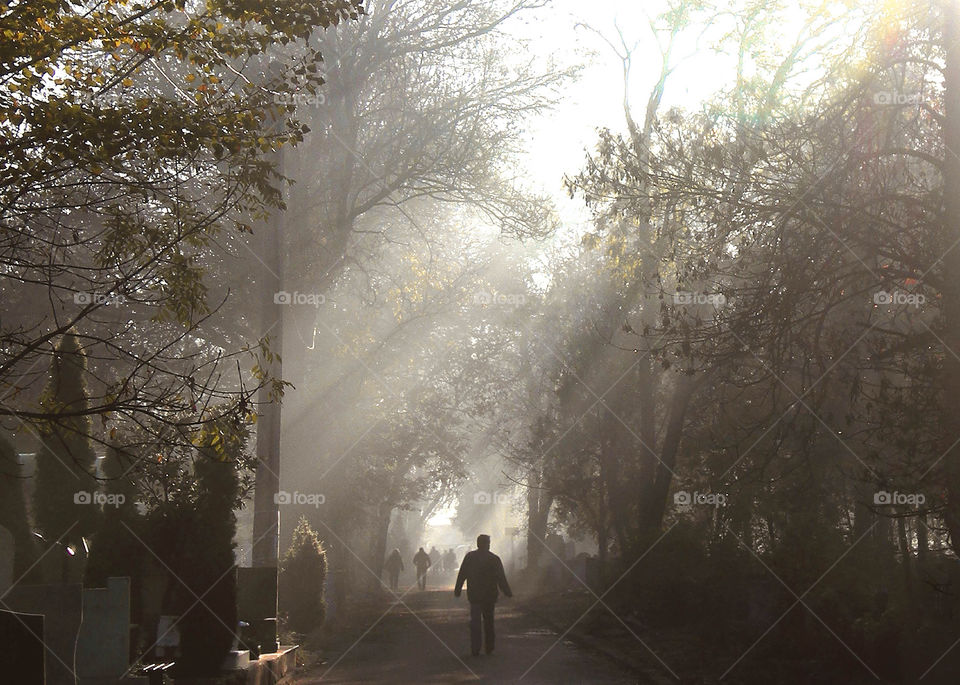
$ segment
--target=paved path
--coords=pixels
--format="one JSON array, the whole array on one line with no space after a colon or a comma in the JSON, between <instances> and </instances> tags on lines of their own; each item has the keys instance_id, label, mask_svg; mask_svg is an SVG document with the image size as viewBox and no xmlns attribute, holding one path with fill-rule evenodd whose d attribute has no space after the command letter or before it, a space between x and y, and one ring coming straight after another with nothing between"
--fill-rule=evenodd
<instances>
[{"instance_id":1,"label":"paved path","mask_svg":"<svg viewBox=\"0 0 960 685\"><path fill-rule=\"evenodd\" d=\"M401 597L404 604L396 604L387 614L350 648L328 656L326 663L312 668L295 678L295 685L317 685L321 683L434 683L438 684L481 683L579 684L626 685L639 682L603 657L584 650L565 640L515 609L511 600L502 598L496 610L497 650L490 656L471 657L469 648L468 607L465 595L457 600L449 589L423 592L415 590Z\"/></svg>"}]
</instances>

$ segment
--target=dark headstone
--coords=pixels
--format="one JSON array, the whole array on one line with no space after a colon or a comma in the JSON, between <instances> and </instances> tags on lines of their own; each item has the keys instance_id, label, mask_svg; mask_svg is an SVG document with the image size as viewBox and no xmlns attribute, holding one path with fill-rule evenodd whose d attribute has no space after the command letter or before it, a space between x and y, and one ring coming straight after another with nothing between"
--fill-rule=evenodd
<instances>
[{"instance_id":1,"label":"dark headstone","mask_svg":"<svg viewBox=\"0 0 960 685\"><path fill-rule=\"evenodd\" d=\"M250 624L250 634L262 653L270 653L278 651L276 612L277 602L277 570L273 567L237 567L237 596L238 620Z\"/></svg>"},{"instance_id":2,"label":"dark headstone","mask_svg":"<svg viewBox=\"0 0 960 685\"><path fill-rule=\"evenodd\" d=\"M3 599L4 608L19 612L44 615L43 643L46 647L44 654L46 685L77 685L76 672L76 644L82 617L82 585L15 585Z\"/></svg>"},{"instance_id":3,"label":"dark headstone","mask_svg":"<svg viewBox=\"0 0 960 685\"><path fill-rule=\"evenodd\" d=\"M172 615L161 615L158 620L157 627L157 634L154 646L154 657L161 660L174 659L180 644L180 640L179 617Z\"/></svg>"},{"instance_id":4,"label":"dark headstone","mask_svg":"<svg viewBox=\"0 0 960 685\"><path fill-rule=\"evenodd\" d=\"M44 619L42 615L0 610L0 644L2 644L4 657L0 669L4 682L11 682L20 685L45 685L44 658Z\"/></svg>"},{"instance_id":5,"label":"dark headstone","mask_svg":"<svg viewBox=\"0 0 960 685\"><path fill-rule=\"evenodd\" d=\"M565 545L563 537L561 535L554 533L550 533L546 535L545 544L550 551L546 552L544 556L548 557L551 562L557 559L563 559L565 554Z\"/></svg>"}]
</instances>

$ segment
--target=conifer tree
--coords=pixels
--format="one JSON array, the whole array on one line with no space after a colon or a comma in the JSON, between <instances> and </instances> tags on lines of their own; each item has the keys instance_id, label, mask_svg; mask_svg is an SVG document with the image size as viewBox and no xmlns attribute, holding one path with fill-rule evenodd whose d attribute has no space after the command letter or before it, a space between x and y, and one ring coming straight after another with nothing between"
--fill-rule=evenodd
<instances>
[{"instance_id":1,"label":"conifer tree","mask_svg":"<svg viewBox=\"0 0 960 685\"><path fill-rule=\"evenodd\" d=\"M97 487L94 471L96 457L90 438L92 427L90 417L83 413L87 410L86 359L79 336L74 330L63 335L56 347L47 384L41 396L41 407L50 417L38 425L38 434L41 442L37 457L36 482L33 497L33 510L39 531L48 545L59 543L69 546L76 554L83 549L82 538L91 536L97 527L99 509L93 503L93 495Z\"/></svg>"},{"instance_id":2,"label":"conifer tree","mask_svg":"<svg viewBox=\"0 0 960 685\"><path fill-rule=\"evenodd\" d=\"M280 609L287 614L290 629L299 632L306 632L322 624L325 616L324 588L327 569L326 553L317 533L310 525L307 519L302 515L293 533L293 540L281 563L280 583Z\"/></svg>"}]
</instances>

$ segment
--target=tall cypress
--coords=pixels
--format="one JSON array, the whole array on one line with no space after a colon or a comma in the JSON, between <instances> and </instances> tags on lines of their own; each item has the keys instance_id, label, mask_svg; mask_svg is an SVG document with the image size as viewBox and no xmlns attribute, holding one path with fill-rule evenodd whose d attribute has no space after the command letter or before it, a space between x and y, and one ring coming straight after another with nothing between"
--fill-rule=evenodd
<instances>
[{"instance_id":1,"label":"tall cypress","mask_svg":"<svg viewBox=\"0 0 960 685\"><path fill-rule=\"evenodd\" d=\"M194 465L198 491L195 506L186 516L191 523L183 541L178 576L192 591L183 598L189 608L180 623L181 655L177 663L177 673L181 675L213 675L218 672L235 636L237 622L235 558L234 554L236 526L235 508L240 494L237 459L232 450L218 451L209 446L200 449ZM203 602L195 602L194 595L203 597Z\"/></svg>"},{"instance_id":2,"label":"tall cypress","mask_svg":"<svg viewBox=\"0 0 960 685\"><path fill-rule=\"evenodd\" d=\"M279 578L280 592L280 608L287 614L289 627L298 632L305 633L322 624L325 617L325 608L324 593L327 565L326 553L318 535L302 515L293 533L293 541L282 561Z\"/></svg>"},{"instance_id":3,"label":"tall cypress","mask_svg":"<svg viewBox=\"0 0 960 685\"><path fill-rule=\"evenodd\" d=\"M98 485L93 473L96 458L90 438L92 423L89 416L80 413L88 408L88 395L86 383L87 365L80 339L73 330L63 335L56 347L49 373L49 379L40 400L42 410L50 417L37 425L41 444L37 452L36 481L33 497L33 510L36 523L48 545L59 543L71 546L79 556L83 548L81 538L90 536L97 527L98 507L89 502Z\"/></svg>"},{"instance_id":4,"label":"tall cypress","mask_svg":"<svg viewBox=\"0 0 960 685\"><path fill-rule=\"evenodd\" d=\"M101 477L106 480L102 490L106 497L101 524L92 537L90 555L85 571L84 584L93 587L103 587L110 576L129 576L134 587L133 597L136 603L138 596L140 561L143 555L141 545L134 535L142 535L141 520L136 504L137 493L133 475L131 474L132 458L126 458L117 449L111 448L104 459L101 470Z\"/></svg>"}]
</instances>

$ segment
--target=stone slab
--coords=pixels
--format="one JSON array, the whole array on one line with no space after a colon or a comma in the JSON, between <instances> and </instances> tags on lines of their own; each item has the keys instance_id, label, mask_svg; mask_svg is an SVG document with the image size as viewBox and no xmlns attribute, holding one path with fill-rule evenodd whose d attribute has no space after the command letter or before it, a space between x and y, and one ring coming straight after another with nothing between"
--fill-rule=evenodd
<instances>
[{"instance_id":1,"label":"stone slab","mask_svg":"<svg viewBox=\"0 0 960 685\"><path fill-rule=\"evenodd\" d=\"M3 599L5 608L20 612L44 615L44 628L43 641L46 647L44 653L46 685L77 685L76 666L76 645L82 618L82 586L75 584L61 585L18 585L12 588Z\"/></svg>"},{"instance_id":2,"label":"stone slab","mask_svg":"<svg viewBox=\"0 0 960 685\"><path fill-rule=\"evenodd\" d=\"M9 682L21 685L45 685L44 624L44 615L0 610L0 642L3 646L4 659L0 667L0 682Z\"/></svg>"}]
</instances>

